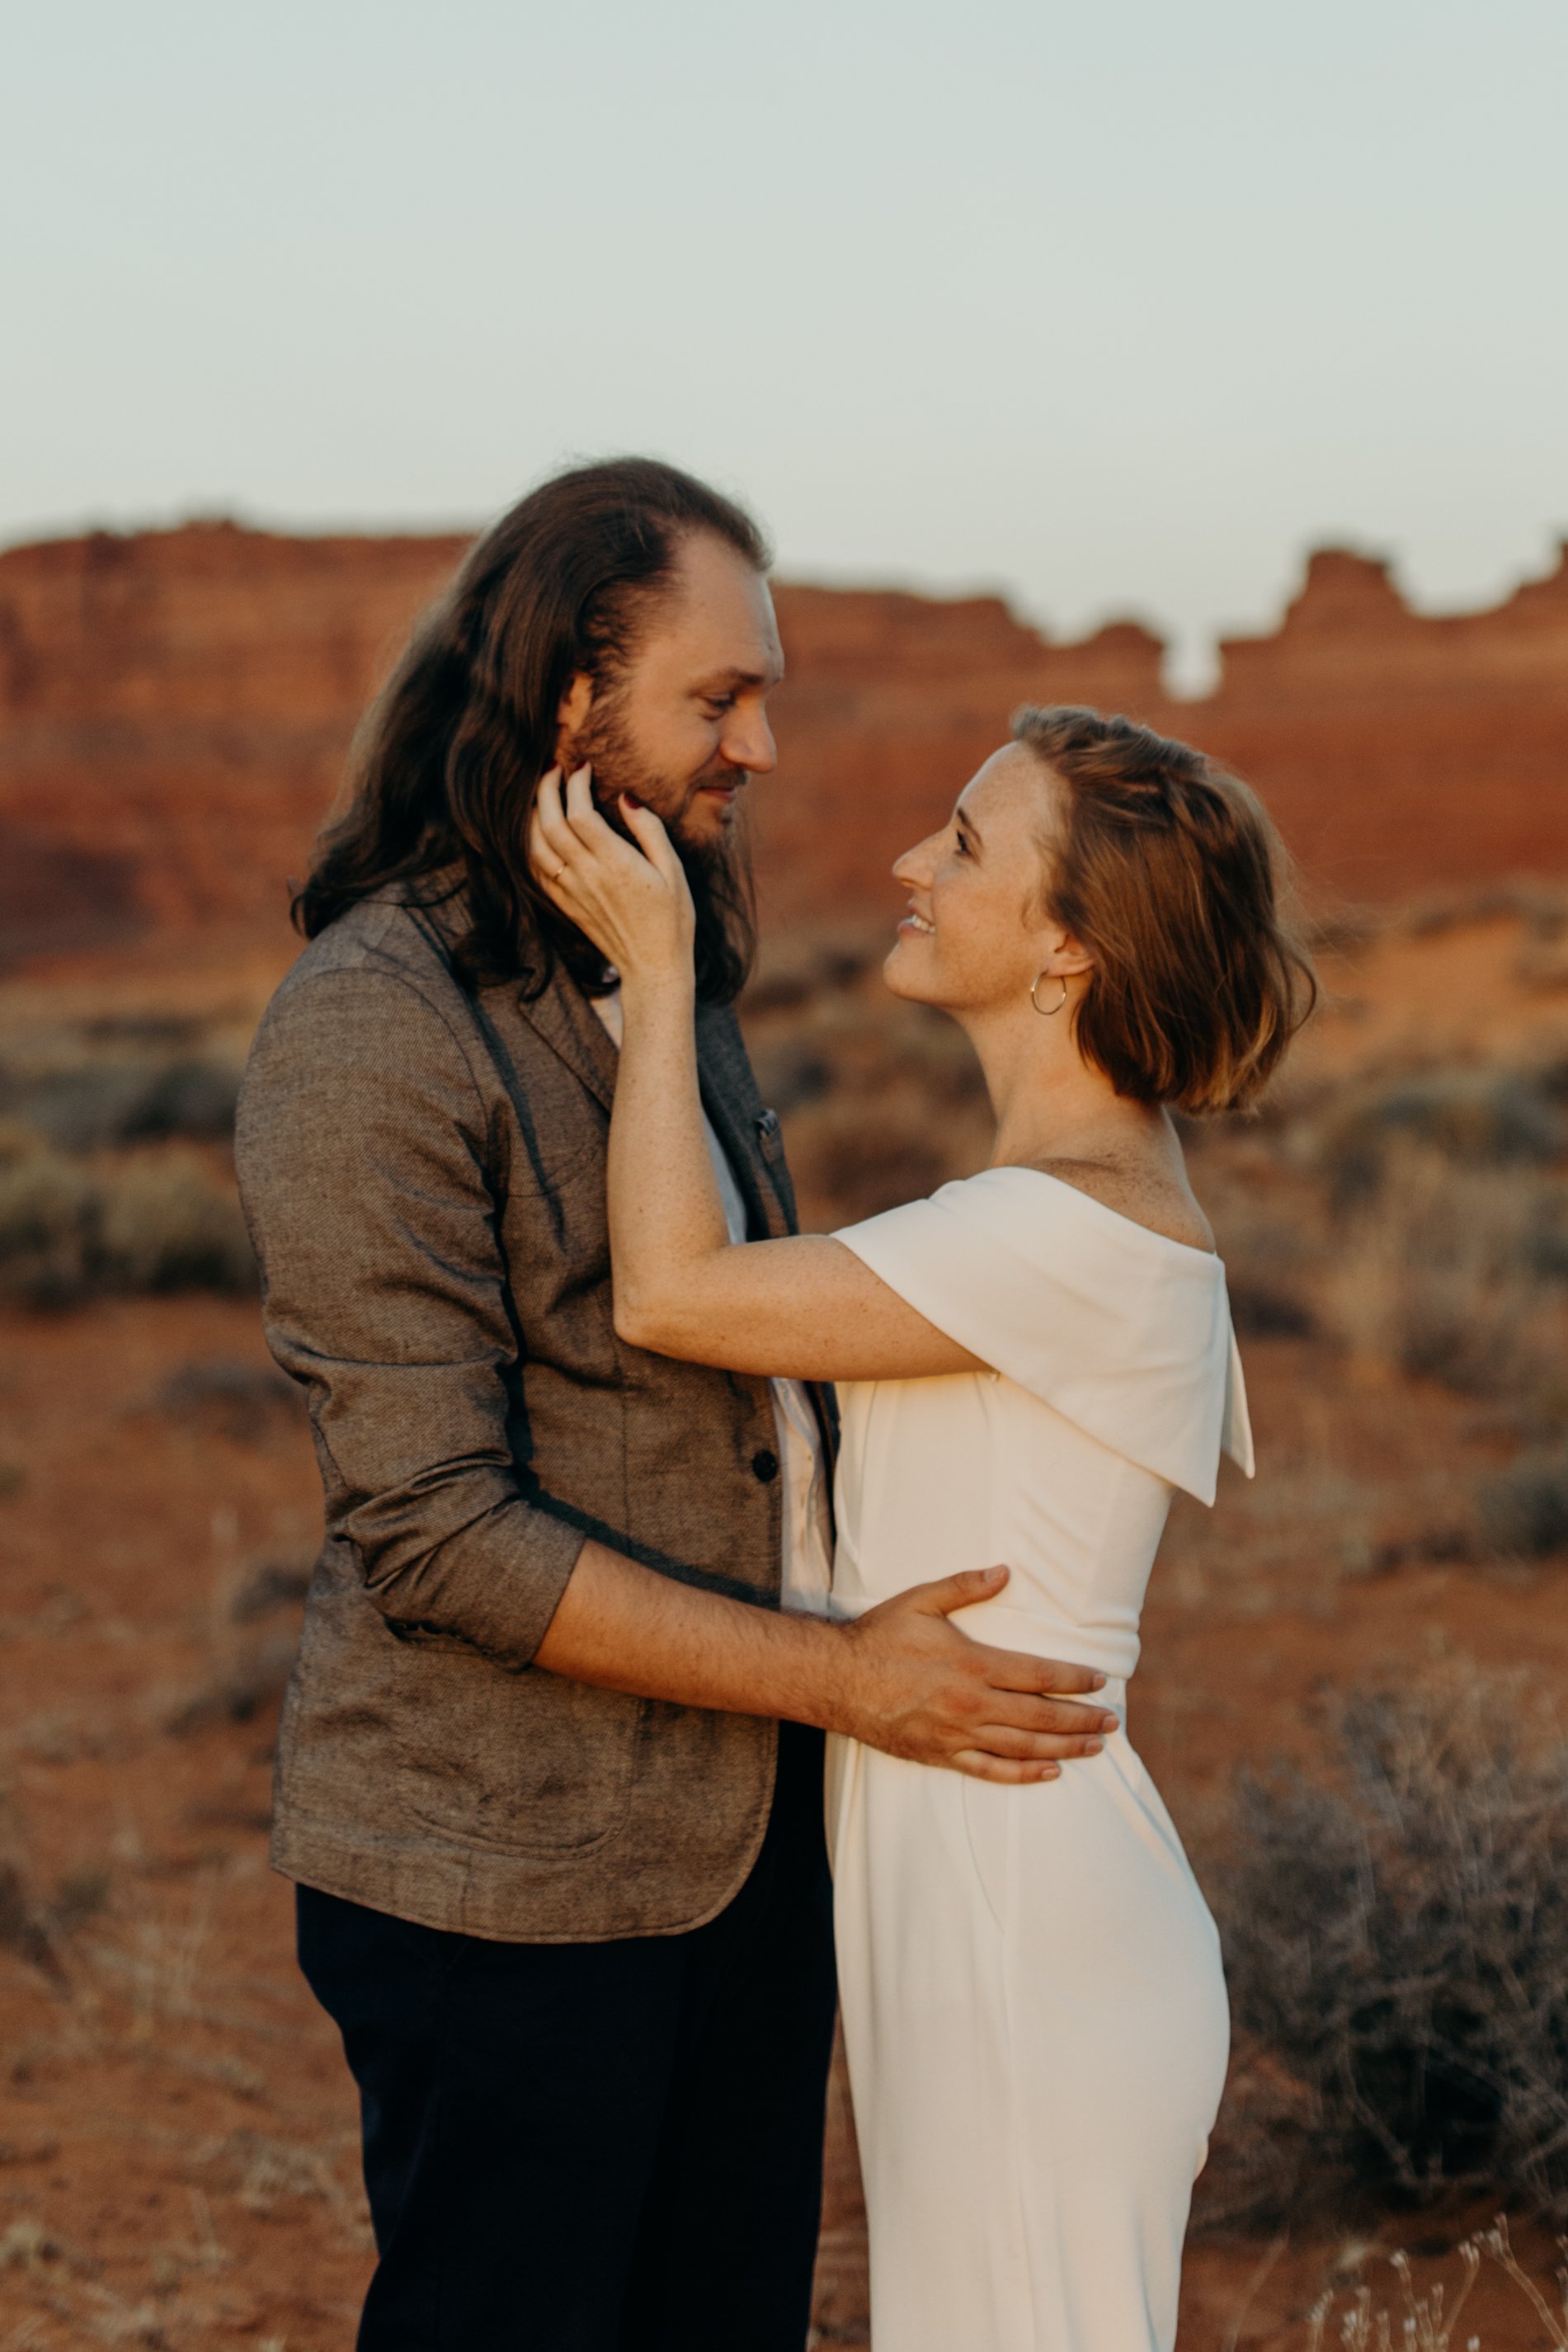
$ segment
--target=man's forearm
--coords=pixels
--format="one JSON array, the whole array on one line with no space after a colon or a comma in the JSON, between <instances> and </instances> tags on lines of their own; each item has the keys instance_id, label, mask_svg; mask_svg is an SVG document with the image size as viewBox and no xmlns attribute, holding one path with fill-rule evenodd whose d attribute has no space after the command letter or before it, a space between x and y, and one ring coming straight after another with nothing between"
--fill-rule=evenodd
<instances>
[{"instance_id":1,"label":"man's forearm","mask_svg":"<svg viewBox=\"0 0 1568 2352\"><path fill-rule=\"evenodd\" d=\"M591 1685L695 1706L797 1720L843 1733L895 1755L998 1780L1027 1781L1056 1777L1062 1759L1095 1752L1117 1718L1070 1696L1092 1694L1106 1678L1088 1667L1030 1657L971 1640L946 1621L953 1612L995 1597L1007 1580L1003 1569L969 1571L909 1589L849 1624L782 1613L686 1587L591 1540L580 1554L534 1661L539 1667Z\"/></svg>"},{"instance_id":2,"label":"man's forearm","mask_svg":"<svg viewBox=\"0 0 1568 2352\"><path fill-rule=\"evenodd\" d=\"M573 1680L677 1704L791 1719L835 1728L841 1710L842 1632L826 1622L747 1604L679 1582L591 1539L584 1546L534 1659L536 1664Z\"/></svg>"}]
</instances>

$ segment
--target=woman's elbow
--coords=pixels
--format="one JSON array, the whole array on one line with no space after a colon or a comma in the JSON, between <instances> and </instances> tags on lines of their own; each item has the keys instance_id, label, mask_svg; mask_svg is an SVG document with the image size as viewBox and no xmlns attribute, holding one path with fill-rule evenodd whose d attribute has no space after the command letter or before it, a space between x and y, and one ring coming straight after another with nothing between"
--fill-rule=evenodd
<instances>
[{"instance_id":1,"label":"woman's elbow","mask_svg":"<svg viewBox=\"0 0 1568 2352\"><path fill-rule=\"evenodd\" d=\"M667 1313L662 1313L659 1299L619 1283L614 1286L612 1317L616 1336L630 1346L658 1353L671 1330Z\"/></svg>"}]
</instances>

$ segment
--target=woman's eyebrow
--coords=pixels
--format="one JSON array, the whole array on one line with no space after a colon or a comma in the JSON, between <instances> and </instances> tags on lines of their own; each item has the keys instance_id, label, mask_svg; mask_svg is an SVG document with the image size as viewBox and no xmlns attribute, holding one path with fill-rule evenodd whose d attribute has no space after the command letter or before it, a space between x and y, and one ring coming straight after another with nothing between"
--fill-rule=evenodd
<instances>
[{"instance_id":1,"label":"woman's eyebrow","mask_svg":"<svg viewBox=\"0 0 1568 2352\"><path fill-rule=\"evenodd\" d=\"M955 813L957 825L969 835L977 846L983 847L983 836L974 820L967 811L961 808Z\"/></svg>"}]
</instances>

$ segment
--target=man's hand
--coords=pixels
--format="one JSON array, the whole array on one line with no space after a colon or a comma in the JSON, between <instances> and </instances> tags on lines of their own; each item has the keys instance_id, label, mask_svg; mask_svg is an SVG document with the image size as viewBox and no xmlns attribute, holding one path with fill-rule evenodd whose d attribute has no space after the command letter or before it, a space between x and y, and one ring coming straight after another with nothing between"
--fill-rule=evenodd
<instances>
[{"instance_id":1,"label":"man's hand","mask_svg":"<svg viewBox=\"0 0 1568 2352\"><path fill-rule=\"evenodd\" d=\"M1090 1694L1105 1681L1095 1670L977 1643L947 1622L950 1612L998 1596L1009 1579L1005 1567L968 1572L915 1587L849 1622L778 1611L704 1591L650 1570L589 1538L534 1658L535 1666L592 1685L690 1706L794 1719L841 1733L900 1757L1000 1782L1032 1782L1059 1777L1061 1760L1094 1754L1119 1719L1099 1706L1076 1704L1067 1694Z\"/></svg>"},{"instance_id":2,"label":"man's hand","mask_svg":"<svg viewBox=\"0 0 1568 2352\"><path fill-rule=\"evenodd\" d=\"M998 1782L1026 1783L1059 1777L1061 1759L1095 1755L1119 1718L1099 1706L1078 1705L1063 1694L1091 1692L1103 1685L1105 1676L1087 1667L1050 1661L975 1642L947 1622L951 1612L996 1597L1008 1579L1006 1568L961 1573L912 1588L839 1629L844 1640L846 1663L831 1727L891 1754Z\"/></svg>"}]
</instances>

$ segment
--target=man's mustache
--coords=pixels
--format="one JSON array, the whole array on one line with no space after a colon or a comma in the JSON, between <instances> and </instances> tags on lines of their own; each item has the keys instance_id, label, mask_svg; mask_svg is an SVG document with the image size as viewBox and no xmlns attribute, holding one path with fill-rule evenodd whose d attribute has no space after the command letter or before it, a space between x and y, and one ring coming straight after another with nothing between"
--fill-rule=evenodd
<instances>
[{"instance_id":1,"label":"man's mustache","mask_svg":"<svg viewBox=\"0 0 1568 2352\"><path fill-rule=\"evenodd\" d=\"M674 830L699 791L715 784L739 791L753 781L750 772L721 763L701 772L687 787L678 811L673 819L663 819L672 828L672 839L678 854L684 855L684 848ZM645 804L636 793L609 778L601 781L597 770L591 779L591 792L596 807L608 824L625 839L633 839L620 805L623 793L640 805Z\"/></svg>"}]
</instances>

